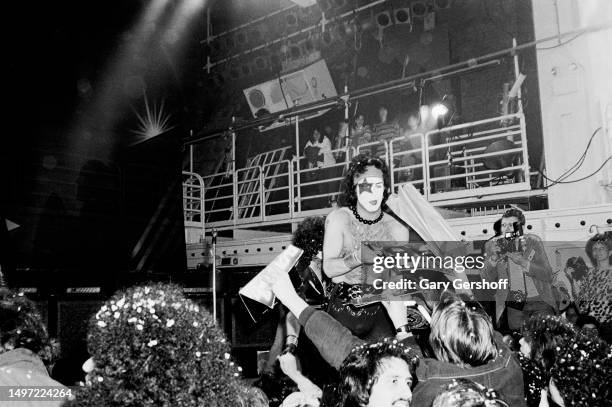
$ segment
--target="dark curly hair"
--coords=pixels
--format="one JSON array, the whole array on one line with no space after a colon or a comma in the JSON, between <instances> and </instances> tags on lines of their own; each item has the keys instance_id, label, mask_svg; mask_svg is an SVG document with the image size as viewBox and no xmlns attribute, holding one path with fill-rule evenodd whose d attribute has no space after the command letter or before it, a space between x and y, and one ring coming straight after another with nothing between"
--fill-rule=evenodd
<instances>
[{"instance_id":1,"label":"dark curly hair","mask_svg":"<svg viewBox=\"0 0 612 407\"><path fill-rule=\"evenodd\" d=\"M557 348L561 339L565 336L572 336L577 334L577 330L575 326L561 317L548 315L544 316L539 315L535 315L524 322L522 330L524 338L531 348L529 358L534 361L538 361L544 370L547 371L553 366L558 353Z\"/></svg>"},{"instance_id":2,"label":"dark curly hair","mask_svg":"<svg viewBox=\"0 0 612 407\"><path fill-rule=\"evenodd\" d=\"M598 234L591 237L587 242L585 247L585 251L591 262L592 266L597 266L597 262L592 253L593 247L596 243L603 243L607 248L609 252L612 252L612 235L606 232L605 234ZM610 260L611 255L609 258L609 264L612 264L612 260Z\"/></svg>"},{"instance_id":3,"label":"dark curly hair","mask_svg":"<svg viewBox=\"0 0 612 407\"><path fill-rule=\"evenodd\" d=\"M382 171L385 189L382 202L381 208L384 208L387 200L390 194L390 179L389 170L386 163L382 159L366 154L359 154L351 160L344 182L344 198L342 203L346 206L355 206L357 203L357 194L355 190L355 177L365 172L368 166L373 166Z\"/></svg>"},{"instance_id":4,"label":"dark curly hair","mask_svg":"<svg viewBox=\"0 0 612 407\"><path fill-rule=\"evenodd\" d=\"M65 406L166 406L190 407L203 406L220 407L235 406L244 389L239 380L241 369L231 361L229 344L208 311L185 297L179 287L165 284L153 284L120 291L107 301L91 319L88 336L88 349L95 363L95 369L88 375L87 386L77 391L76 398Z\"/></svg>"},{"instance_id":5,"label":"dark curly hair","mask_svg":"<svg viewBox=\"0 0 612 407\"><path fill-rule=\"evenodd\" d=\"M388 358L398 358L405 361L408 365L412 376L412 389L416 384L417 380L415 374L418 363L418 358L412 349L395 340L386 339L380 342L362 345L354 349L344 361L339 371L340 381L335 391L333 402L336 407L363 407L367 406L372 389L378 378L383 361Z\"/></svg>"},{"instance_id":6,"label":"dark curly hair","mask_svg":"<svg viewBox=\"0 0 612 407\"><path fill-rule=\"evenodd\" d=\"M46 365L50 365L57 355L58 350L49 337L47 330L39 312L34 302L29 299L22 293L17 293L6 288L0 288L0 354L2 349L7 350L19 348L25 348L38 355Z\"/></svg>"},{"instance_id":7,"label":"dark curly hair","mask_svg":"<svg viewBox=\"0 0 612 407\"><path fill-rule=\"evenodd\" d=\"M571 257L567 260L566 264L566 268L572 268L574 271L572 278L576 280L581 280L585 278L588 271L588 268L583 258L579 256L574 256L576 257Z\"/></svg>"},{"instance_id":8,"label":"dark curly hair","mask_svg":"<svg viewBox=\"0 0 612 407\"><path fill-rule=\"evenodd\" d=\"M602 407L612 405L612 387L611 383L612 373L612 348L605 341L581 334L562 337L559 341L558 350L559 357L551 370L552 379L562 396L566 406L590 407Z\"/></svg>"},{"instance_id":9,"label":"dark curly hair","mask_svg":"<svg viewBox=\"0 0 612 407\"><path fill-rule=\"evenodd\" d=\"M322 250L323 246L323 239L325 228L325 221L324 217L316 216L305 218L298 226L293 235L292 244L304 251L302 257L307 258L309 262L312 257L316 256L318 252Z\"/></svg>"}]
</instances>

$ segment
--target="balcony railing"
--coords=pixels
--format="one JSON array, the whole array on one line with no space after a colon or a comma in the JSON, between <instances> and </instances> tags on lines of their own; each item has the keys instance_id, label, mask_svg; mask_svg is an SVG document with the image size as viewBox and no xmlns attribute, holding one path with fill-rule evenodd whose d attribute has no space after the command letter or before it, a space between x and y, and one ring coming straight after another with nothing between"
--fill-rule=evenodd
<instances>
[{"instance_id":1,"label":"balcony railing","mask_svg":"<svg viewBox=\"0 0 612 407\"><path fill-rule=\"evenodd\" d=\"M395 191L403 184L412 184L431 202L452 204L453 200L459 200L471 197L530 190L528 159L524 116L520 113L447 127L439 130L402 136L386 141L377 141L350 148L333 151L337 161L334 165L310 168L304 156L282 160L198 178L197 174L185 173L184 192L185 220L193 222L203 218L207 227L229 227L238 225L287 220L303 217L329 207L341 192L341 185L351 158L356 154L366 152L379 156L386 161L390 169L391 188Z\"/></svg>"}]
</instances>

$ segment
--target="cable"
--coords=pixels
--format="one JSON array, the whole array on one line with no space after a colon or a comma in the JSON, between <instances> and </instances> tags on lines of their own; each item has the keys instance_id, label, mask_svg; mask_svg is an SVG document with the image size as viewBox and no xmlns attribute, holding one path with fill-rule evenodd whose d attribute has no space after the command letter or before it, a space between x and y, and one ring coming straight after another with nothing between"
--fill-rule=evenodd
<instances>
[{"instance_id":1,"label":"cable","mask_svg":"<svg viewBox=\"0 0 612 407\"><path fill-rule=\"evenodd\" d=\"M612 155L611 155L603 162L599 168L592 173L582 178L570 181L555 181L551 179L544 175L542 171L538 169L537 171L542 175L542 177L549 181L553 182L554 183L546 187L546 189L557 184L569 184L582 181L587 179L593 176L604 168L605 164L609 161L612 160Z\"/></svg>"},{"instance_id":2,"label":"cable","mask_svg":"<svg viewBox=\"0 0 612 407\"><path fill-rule=\"evenodd\" d=\"M581 167L584 162L587 153L593 140L595 135L603 128L599 126L592 134L586 147L585 150L576 163L562 174L557 180L562 181L572 175Z\"/></svg>"},{"instance_id":3,"label":"cable","mask_svg":"<svg viewBox=\"0 0 612 407\"><path fill-rule=\"evenodd\" d=\"M548 50L560 47L566 45L581 36L584 33L580 33L565 41L560 43L553 46L545 47L536 47L536 50Z\"/></svg>"}]
</instances>

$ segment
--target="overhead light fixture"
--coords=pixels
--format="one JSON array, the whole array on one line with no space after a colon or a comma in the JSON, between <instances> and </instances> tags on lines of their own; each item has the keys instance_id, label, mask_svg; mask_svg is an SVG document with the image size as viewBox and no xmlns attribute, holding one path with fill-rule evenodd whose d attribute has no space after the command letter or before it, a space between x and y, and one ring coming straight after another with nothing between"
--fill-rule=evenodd
<instances>
[{"instance_id":1,"label":"overhead light fixture","mask_svg":"<svg viewBox=\"0 0 612 407\"><path fill-rule=\"evenodd\" d=\"M376 21L380 29L381 28L385 28L391 25L391 16L389 12L388 11L384 11L379 13L376 15Z\"/></svg>"},{"instance_id":2,"label":"overhead light fixture","mask_svg":"<svg viewBox=\"0 0 612 407\"><path fill-rule=\"evenodd\" d=\"M394 16L396 25L397 24L411 24L410 15L410 9L408 8L398 8L394 10Z\"/></svg>"},{"instance_id":3,"label":"overhead light fixture","mask_svg":"<svg viewBox=\"0 0 612 407\"><path fill-rule=\"evenodd\" d=\"M420 0L411 3L410 8L411 6L411 14L413 18L417 18L424 19L427 14L428 10L428 6L427 5L424 1Z\"/></svg>"}]
</instances>

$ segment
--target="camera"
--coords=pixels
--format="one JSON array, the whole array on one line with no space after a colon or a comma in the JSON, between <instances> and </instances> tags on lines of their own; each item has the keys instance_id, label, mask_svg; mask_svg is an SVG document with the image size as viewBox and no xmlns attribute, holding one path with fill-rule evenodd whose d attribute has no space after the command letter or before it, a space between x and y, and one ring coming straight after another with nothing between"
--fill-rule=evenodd
<instances>
[{"instance_id":1,"label":"camera","mask_svg":"<svg viewBox=\"0 0 612 407\"><path fill-rule=\"evenodd\" d=\"M513 253L521 250L522 242L519 240L518 248L516 244L516 239L519 239L523 236L523 230L522 225L518 222L513 222L513 231L504 233L502 238L498 239L496 243L499 249L499 254L504 255L508 253Z\"/></svg>"}]
</instances>

